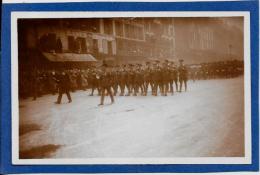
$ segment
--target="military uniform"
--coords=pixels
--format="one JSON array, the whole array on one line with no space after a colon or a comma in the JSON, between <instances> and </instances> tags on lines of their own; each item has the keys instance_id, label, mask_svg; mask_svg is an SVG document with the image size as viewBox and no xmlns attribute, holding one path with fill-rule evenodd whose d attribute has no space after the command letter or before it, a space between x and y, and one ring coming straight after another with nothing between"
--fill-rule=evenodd
<instances>
[{"instance_id":1,"label":"military uniform","mask_svg":"<svg viewBox=\"0 0 260 175\"><path fill-rule=\"evenodd\" d=\"M161 78L161 69L158 63L158 61L155 65L155 67L154 67L152 76L153 80L153 95L156 96L157 96L158 90L159 86L160 88Z\"/></svg>"},{"instance_id":2,"label":"military uniform","mask_svg":"<svg viewBox=\"0 0 260 175\"><path fill-rule=\"evenodd\" d=\"M91 92L90 96L93 96L94 90L97 89L98 91L98 95L100 95L100 91L99 82L100 81L99 78L99 72L98 74L97 70L92 70L89 76L89 81L91 85Z\"/></svg>"},{"instance_id":3,"label":"military uniform","mask_svg":"<svg viewBox=\"0 0 260 175\"><path fill-rule=\"evenodd\" d=\"M120 91L120 96L124 96L125 92L125 88L127 79L127 73L125 68L125 64L122 69L120 71L118 76Z\"/></svg>"},{"instance_id":4,"label":"military uniform","mask_svg":"<svg viewBox=\"0 0 260 175\"><path fill-rule=\"evenodd\" d=\"M109 72L105 70L103 70L100 74L100 80L101 96L101 103L98 105L102 105L104 104L104 100L106 93L105 93L107 90L107 94L110 96L111 100L111 103L114 103L114 98L111 88L113 82L113 78L111 72ZM107 67L107 65L102 65L105 67Z\"/></svg>"},{"instance_id":5,"label":"military uniform","mask_svg":"<svg viewBox=\"0 0 260 175\"><path fill-rule=\"evenodd\" d=\"M179 92L183 91L182 90L182 85L183 83L185 87L185 91L187 91L187 87L188 73L187 68L183 63L182 64L183 60L180 60L180 65L178 69L179 75L179 81L180 85Z\"/></svg>"},{"instance_id":6,"label":"military uniform","mask_svg":"<svg viewBox=\"0 0 260 175\"><path fill-rule=\"evenodd\" d=\"M170 90L172 94L174 93L174 89L173 87L174 85L172 84L175 84L175 88L177 92L178 90L178 72L177 68L174 64L174 62L172 62L171 69L171 75L170 86Z\"/></svg>"},{"instance_id":7,"label":"military uniform","mask_svg":"<svg viewBox=\"0 0 260 175\"><path fill-rule=\"evenodd\" d=\"M161 88L162 90L161 95L166 96L167 96L167 93L169 89L169 85L171 80L171 70L169 66L169 62L167 59L164 64L162 70L161 68L162 81Z\"/></svg>"},{"instance_id":8,"label":"military uniform","mask_svg":"<svg viewBox=\"0 0 260 175\"><path fill-rule=\"evenodd\" d=\"M143 72L144 84L143 83L144 91L144 95L146 96L148 92L149 84L152 88L152 81L151 77L152 73L152 69L150 65L150 62L145 63L147 64L147 66L144 70Z\"/></svg>"},{"instance_id":9,"label":"military uniform","mask_svg":"<svg viewBox=\"0 0 260 175\"><path fill-rule=\"evenodd\" d=\"M65 93L66 94L70 104L71 101L72 103L72 101L69 90L70 90L70 82L69 75L67 73L63 72L58 78L58 80L59 94L57 100L55 103L59 104L61 103L62 95Z\"/></svg>"},{"instance_id":10,"label":"military uniform","mask_svg":"<svg viewBox=\"0 0 260 175\"><path fill-rule=\"evenodd\" d=\"M143 83L144 82L143 77L143 73L141 69L141 67L139 67L141 65L137 65L138 67L135 71L133 71L134 76L133 77L133 82L134 96L138 95L136 94L139 93L139 89L141 89L141 93L143 96L144 92Z\"/></svg>"},{"instance_id":11,"label":"military uniform","mask_svg":"<svg viewBox=\"0 0 260 175\"><path fill-rule=\"evenodd\" d=\"M131 63L129 66L130 68L127 72L127 77L126 86L128 90L128 94L125 96L130 96L132 93L133 88L134 76L135 76L134 73L132 65L133 66Z\"/></svg>"},{"instance_id":12,"label":"military uniform","mask_svg":"<svg viewBox=\"0 0 260 175\"><path fill-rule=\"evenodd\" d=\"M115 68L111 74L112 78L112 86L114 94L114 96L116 96L118 91L119 81L119 71L116 69Z\"/></svg>"}]
</instances>

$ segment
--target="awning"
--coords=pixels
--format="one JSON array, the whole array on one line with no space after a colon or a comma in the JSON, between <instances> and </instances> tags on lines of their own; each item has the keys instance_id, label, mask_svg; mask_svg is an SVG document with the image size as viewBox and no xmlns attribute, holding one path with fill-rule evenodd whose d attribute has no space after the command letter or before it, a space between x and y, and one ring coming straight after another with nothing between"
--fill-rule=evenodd
<instances>
[{"instance_id":1,"label":"awning","mask_svg":"<svg viewBox=\"0 0 260 175\"><path fill-rule=\"evenodd\" d=\"M51 53L43 52L43 54L49 61L56 62L96 62L97 60L90 54L83 54L67 53Z\"/></svg>"}]
</instances>

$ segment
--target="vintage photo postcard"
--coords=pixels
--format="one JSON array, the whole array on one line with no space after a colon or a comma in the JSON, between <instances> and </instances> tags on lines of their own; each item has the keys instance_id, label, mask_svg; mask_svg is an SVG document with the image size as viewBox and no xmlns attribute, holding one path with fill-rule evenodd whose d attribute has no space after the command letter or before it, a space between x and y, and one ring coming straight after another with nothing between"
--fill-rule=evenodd
<instances>
[{"instance_id":1,"label":"vintage photo postcard","mask_svg":"<svg viewBox=\"0 0 260 175\"><path fill-rule=\"evenodd\" d=\"M2 46L2 86L7 88L2 91L3 111L1 130L5 130L1 138L3 154L1 166L14 172L35 172L33 168L38 172L87 172L91 173L122 172L200 172L233 171L258 171L258 165L258 76L258 40L254 40L258 34L258 1L230 1L228 2L153 2L149 3L125 2L91 2L25 3L4 3ZM36 169L37 165L43 169ZM76 165L79 169L73 169ZM30 170L25 168L31 166Z\"/></svg>"}]
</instances>

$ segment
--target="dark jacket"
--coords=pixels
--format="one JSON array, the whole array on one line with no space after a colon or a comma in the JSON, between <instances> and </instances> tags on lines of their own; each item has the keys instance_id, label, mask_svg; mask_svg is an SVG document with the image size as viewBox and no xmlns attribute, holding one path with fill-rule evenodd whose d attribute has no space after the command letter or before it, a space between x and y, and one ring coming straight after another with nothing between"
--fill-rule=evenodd
<instances>
[{"instance_id":1,"label":"dark jacket","mask_svg":"<svg viewBox=\"0 0 260 175\"><path fill-rule=\"evenodd\" d=\"M59 75L58 80L58 84L59 88L61 91L65 91L70 89L70 79L68 74L67 73L64 75Z\"/></svg>"}]
</instances>

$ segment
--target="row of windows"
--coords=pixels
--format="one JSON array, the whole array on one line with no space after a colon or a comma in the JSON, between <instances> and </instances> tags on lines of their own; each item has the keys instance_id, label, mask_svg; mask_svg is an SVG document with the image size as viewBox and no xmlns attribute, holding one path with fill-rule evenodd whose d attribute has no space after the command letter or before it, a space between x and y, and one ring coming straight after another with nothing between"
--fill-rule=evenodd
<instances>
[{"instance_id":1,"label":"row of windows","mask_svg":"<svg viewBox=\"0 0 260 175\"><path fill-rule=\"evenodd\" d=\"M82 37L80 37L68 36L68 49L70 52L77 53L87 53L88 50L87 49L86 39Z\"/></svg>"},{"instance_id":2,"label":"row of windows","mask_svg":"<svg viewBox=\"0 0 260 175\"><path fill-rule=\"evenodd\" d=\"M141 40L145 39L144 38L144 32L142 27L128 24L125 24L125 27L126 37L129 38Z\"/></svg>"},{"instance_id":3,"label":"row of windows","mask_svg":"<svg viewBox=\"0 0 260 175\"><path fill-rule=\"evenodd\" d=\"M145 25L138 25L131 23L126 23L123 21L115 20L113 25L113 20L109 19L105 19L104 21L103 19L104 29L104 33L108 35L112 35L114 34L119 37L123 37L131 39L144 40L144 32L151 33L160 33L161 35L168 36L174 36L174 27L171 25L167 24L161 24L147 23L146 21Z\"/></svg>"},{"instance_id":4,"label":"row of windows","mask_svg":"<svg viewBox=\"0 0 260 175\"><path fill-rule=\"evenodd\" d=\"M135 39L142 40L144 39L144 34L143 27L138 25L130 24L126 24L121 21L115 21L115 32L116 36L123 37L131 39ZM105 20L104 21L104 33L109 35L113 35L113 21L108 19L107 19Z\"/></svg>"},{"instance_id":5,"label":"row of windows","mask_svg":"<svg viewBox=\"0 0 260 175\"><path fill-rule=\"evenodd\" d=\"M61 52L62 52L62 44L61 39L56 37L56 34L52 33L47 33L49 34L44 34L43 37L42 35L38 41L38 46L41 50L46 52L53 51L58 52L56 53Z\"/></svg>"},{"instance_id":6,"label":"row of windows","mask_svg":"<svg viewBox=\"0 0 260 175\"><path fill-rule=\"evenodd\" d=\"M190 44L191 48L196 49L194 48L200 49L204 49L202 50L209 49L213 49L214 45L213 43L214 43L213 31L205 30L202 31L201 28L200 30L192 32L192 34L190 38Z\"/></svg>"},{"instance_id":7,"label":"row of windows","mask_svg":"<svg viewBox=\"0 0 260 175\"><path fill-rule=\"evenodd\" d=\"M68 49L67 47L66 52L75 53L83 53L81 54L92 52L90 51L91 49L94 54L101 53L112 55L113 53L113 46L112 41L104 40L106 39L100 39L98 42L98 39L92 39L92 43L91 48L89 48L90 44L87 44L87 39L83 37L67 36L67 43ZM57 53L61 53L65 50L62 42L60 38L55 35L57 34L53 33L48 33L40 37L39 41L39 45L38 45L41 50L45 52L50 52L54 51ZM98 44L100 41L100 45Z\"/></svg>"},{"instance_id":8,"label":"row of windows","mask_svg":"<svg viewBox=\"0 0 260 175\"><path fill-rule=\"evenodd\" d=\"M174 27L173 25L165 24L160 24L160 26L161 26L159 30L162 30L162 34L168 36L174 36ZM148 33L154 33L158 32L155 30L158 30L157 24L147 21L144 26L145 26L145 31Z\"/></svg>"}]
</instances>

